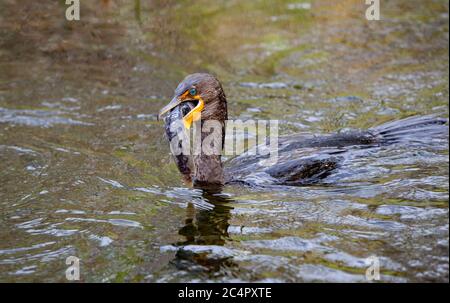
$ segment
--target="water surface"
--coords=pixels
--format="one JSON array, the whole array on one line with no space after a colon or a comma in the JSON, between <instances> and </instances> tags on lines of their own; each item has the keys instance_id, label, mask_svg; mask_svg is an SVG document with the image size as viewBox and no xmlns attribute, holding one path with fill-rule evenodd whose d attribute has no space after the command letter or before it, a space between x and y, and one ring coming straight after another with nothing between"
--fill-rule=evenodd
<instances>
[{"instance_id":1,"label":"water surface","mask_svg":"<svg viewBox=\"0 0 450 303\"><path fill-rule=\"evenodd\" d=\"M232 1L162 1L114 1L83 2L81 22L64 21L64 5L59 1L0 2L0 282L21 281L65 282L66 257L80 257L82 282L270 281L277 282L329 281L334 282L365 282L366 257L379 256L383 282L448 281L449 262L448 165L448 137L428 144L375 148L351 159L322 184L269 190L227 186L221 195L213 195L185 187L171 158L161 122L155 121L158 110L167 103L178 82L188 73L203 71L215 73L221 80L228 98L230 118L279 119L282 133L323 133L354 128L365 128L416 114L436 114L448 118L448 1L382 1L382 21L366 21L363 1Z\"/></svg>"}]
</instances>

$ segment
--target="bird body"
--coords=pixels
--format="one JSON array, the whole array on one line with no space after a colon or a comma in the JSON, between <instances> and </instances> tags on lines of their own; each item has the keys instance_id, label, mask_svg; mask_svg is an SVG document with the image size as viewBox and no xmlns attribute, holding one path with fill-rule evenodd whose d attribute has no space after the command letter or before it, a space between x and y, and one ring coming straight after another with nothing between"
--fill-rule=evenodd
<instances>
[{"instance_id":1,"label":"bird body","mask_svg":"<svg viewBox=\"0 0 450 303\"><path fill-rule=\"evenodd\" d=\"M358 130L318 136L307 136L303 134L295 134L278 138L278 161L271 166L263 165L263 161L269 155L260 155L247 152L232 159L223 164L220 152L224 147L225 133L225 123L228 117L226 97L221 84L215 77L209 74L193 74L188 76L180 83L175 91L175 95L171 102L160 111L160 116L169 113L165 119L165 129L176 164L185 181L202 188L234 183L239 183L252 186L279 185L285 185L296 186L314 183L326 177L339 167L342 157L353 150L393 144L403 144L420 140L428 140L434 136L448 134L447 119L437 118L433 116L415 116L387 123L365 130ZM200 144L213 142L218 152L212 153L204 152L203 145L197 154L188 149L175 153L175 149L180 149L180 140L189 141L187 131L196 120L200 125ZM219 130L208 127L208 121L215 121Z\"/></svg>"}]
</instances>

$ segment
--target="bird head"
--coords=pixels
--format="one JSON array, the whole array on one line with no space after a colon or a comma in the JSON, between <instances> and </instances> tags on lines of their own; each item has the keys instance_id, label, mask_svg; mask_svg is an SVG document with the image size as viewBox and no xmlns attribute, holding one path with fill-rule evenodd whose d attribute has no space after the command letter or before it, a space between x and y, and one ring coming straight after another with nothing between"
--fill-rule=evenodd
<instances>
[{"instance_id":1,"label":"bird head","mask_svg":"<svg viewBox=\"0 0 450 303\"><path fill-rule=\"evenodd\" d=\"M171 101L159 111L158 119L160 118L166 113L186 102L191 103L193 108L182 117L185 128L189 129L193 122L200 120L217 120L224 122L227 118L226 98L220 83L214 76L206 73L196 73L187 76L177 87Z\"/></svg>"}]
</instances>

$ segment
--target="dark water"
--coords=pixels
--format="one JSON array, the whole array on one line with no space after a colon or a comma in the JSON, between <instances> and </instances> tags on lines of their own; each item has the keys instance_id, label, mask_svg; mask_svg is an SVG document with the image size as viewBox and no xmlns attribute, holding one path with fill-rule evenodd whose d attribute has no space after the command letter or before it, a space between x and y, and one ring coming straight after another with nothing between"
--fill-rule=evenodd
<instances>
[{"instance_id":1,"label":"dark water","mask_svg":"<svg viewBox=\"0 0 450 303\"><path fill-rule=\"evenodd\" d=\"M368 150L350 161L323 184L266 191L229 186L218 196L187 188L180 179L155 114L166 104L178 82L189 72L206 71L217 74L228 96L230 118L279 119L282 133L322 133L351 128L365 128L415 114L436 114L448 118L448 1L381 1L381 21L366 21L364 1L315 1L307 5L291 1L141 1L83 1L80 22L66 22L63 1L3 1L0 7L0 281L65 281L66 258L73 255L81 259L81 280L86 282L245 281L335 281L342 282L365 281L366 257L379 256L382 281L448 281L449 261L448 164L448 137L425 145L393 146Z\"/></svg>"}]
</instances>

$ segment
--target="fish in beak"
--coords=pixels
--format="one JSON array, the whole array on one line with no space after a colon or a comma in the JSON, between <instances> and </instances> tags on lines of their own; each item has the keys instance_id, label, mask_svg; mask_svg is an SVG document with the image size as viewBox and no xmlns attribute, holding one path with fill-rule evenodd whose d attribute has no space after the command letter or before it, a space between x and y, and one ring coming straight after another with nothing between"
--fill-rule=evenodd
<instances>
[{"instance_id":1,"label":"fish in beak","mask_svg":"<svg viewBox=\"0 0 450 303\"><path fill-rule=\"evenodd\" d=\"M194 109L194 103L190 102L182 102L171 109L169 113L164 117L166 135L169 142L170 150L177 166L185 181L189 184L191 181L191 174L193 165L190 153L190 141L188 133L182 121L183 118L186 114Z\"/></svg>"},{"instance_id":2,"label":"fish in beak","mask_svg":"<svg viewBox=\"0 0 450 303\"><path fill-rule=\"evenodd\" d=\"M180 96L176 96L165 106L161 109L159 113L158 118L159 120L165 114L185 102L192 102L196 103L195 107L185 115L182 117L183 123L186 129L190 129L193 122L199 120L201 116L201 112L204 107L204 101L199 95L191 96L187 90L185 93Z\"/></svg>"}]
</instances>

